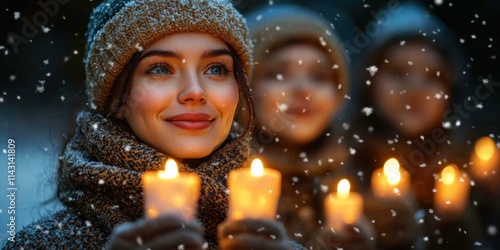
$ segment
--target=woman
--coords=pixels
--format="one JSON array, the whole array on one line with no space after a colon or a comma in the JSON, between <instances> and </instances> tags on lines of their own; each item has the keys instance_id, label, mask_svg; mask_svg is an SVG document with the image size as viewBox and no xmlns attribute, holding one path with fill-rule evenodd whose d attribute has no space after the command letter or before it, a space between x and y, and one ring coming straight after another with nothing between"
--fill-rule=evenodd
<instances>
[{"instance_id":1,"label":"woman","mask_svg":"<svg viewBox=\"0 0 500 250\"><path fill-rule=\"evenodd\" d=\"M355 82L356 86L352 95L358 100L353 125L354 133L362 139L362 143L355 142L351 144L357 152L351 163L363 174L366 186L370 186L370 176L375 168L381 168L387 159L395 157L410 174L412 193L415 194L418 213L413 212L418 223L425 226L426 230L421 236L414 230L397 230L397 223L393 230L387 231L382 243L388 248L397 249L427 245L431 249L437 248L442 249L472 249L474 240L480 240L475 220L468 218L467 214L448 222L443 215L434 214L433 197L436 191L434 185L436 177L447 164L454 163L461 167L467 163L468 147L463 139L458 137L456 132L467 134L460 130L466 127L471 122L464 117L457 119L457 115L452 112L453 103L465 100L463 95L467 81L465 62L453 32L421 4L407 2L390 9L390 18L375 22L378 33L374 36L370 46L363 51L363 57L357 68L359 72L363 72ZM374 204L367 210L369 218L379 222L374 224L378 228L382 221L380 207L385 207L381 204ZM457 228L462 228L469 233L465 236L458 233ZM428 241L422 241L422 235L428 235ZM394 216L399 217L401 213L397 212Z\"/></svg>"},{"instance_id":2,"label":"woman","mask_svg":"<svg viewBox=\"0 0 500 250\"><path fill-rule=\"evenodd\" d=\"M245 20L228 2L212 0L204 1L149 1L107 0L94 9L89 25L85 62L87 79L88 109L78 113L76 133L66 146L59 165L57 198L64 204L64 209L23 229L17 236L16 242L8 242L5 248L64 248L79 249L106 248L199 249L242 249L255 247L281 249L295 246L288 239L282 226L274 221L248 220L222 223L226 215L228 198L226 176L230 170L241 167L248 158L248 134L252 131L253 107L246 82L252 70L251 47ZM160 170L168 157L174 158L182 163L180 171L197 173L202 178L202 188L195 222L173 215L168 215L153 219L144 218L144 199L141 186L141 176L144 172ZM250 124L241 130L233 120L239 105L246 108ZM218 226L223 233L217 238ZM235 224L240 230L234 232Z\"/></svg>"},{"instance_id":3,"label":"woman","mask_svg":"<svg viewBox=\"0 0 500 250\"><path fill-rule=\"evenodd\" d=\"M255 70L251 86L256 105L256 128L252 141L253 151L263 162L265 166L279 170L282 175L282 189L278 208L279 220L284 223L291 238L312 249L331 249L339 247L346 249L371 249L375 240L371 239L371 225L362 220L357 224L345 226L347 234L333 233L325 222L324 199L328 193L334 191L339 180L349 174L342 165L349 155L348 149L341 142L335 129L334 118L344 101L344 97L349 84L348 75L349 70L346 58L336 33L325 19L314 12L292 4L277 4L259 8L246 15L254 45ZM361 230L355 233L354 227Z\"/></svg>"}]
</instances>

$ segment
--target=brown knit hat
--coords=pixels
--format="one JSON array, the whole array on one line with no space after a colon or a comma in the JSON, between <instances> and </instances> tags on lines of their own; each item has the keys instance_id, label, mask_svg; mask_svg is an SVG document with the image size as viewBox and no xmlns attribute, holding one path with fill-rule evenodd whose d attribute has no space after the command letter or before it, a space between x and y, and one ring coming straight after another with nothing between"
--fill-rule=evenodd
<instances>
[{"instance_id":1,"label":"brown knit hat","mask_svg":"<svg viewBox=\"0 0 500 250\"><path fill-rule=\"evenodd\" d=\"M305 42L316 44L324 50L329 55L332 65L332 69L337 70L335 82L341 88L337 91L340 97L338 100L344 100L343 96L347 93L347 88L349 84L349 70L347 60L341 44L337 37L336 33L328 21L321 17L319 14L307 9L293 4L279 4L262 7L251 12L245 15L247 19L250 32L254 45L254 59L257 66L260 60L265 60L266 55L273 49L296 41Z\"/></svg>"},{"instance_id":2,"label":"brown knit hat","mask_svg":"<svg viewBox=\"0 0 500 250\"><path fill-rule=\"evenodd\" d=\"M87 92L91 108L105 115L109 112L108 99L116 79L135 53L140 51L155 41L170 34L182 32L201 32L210 34L227 42L236 52L244 67L245 73L249 79L252 69L252 58L251 54L252 46L245 19L228 1L222 0L106 0L95 8L89 22L87 37L88 37L85 56Z\"/></svg>"}]
</instances>

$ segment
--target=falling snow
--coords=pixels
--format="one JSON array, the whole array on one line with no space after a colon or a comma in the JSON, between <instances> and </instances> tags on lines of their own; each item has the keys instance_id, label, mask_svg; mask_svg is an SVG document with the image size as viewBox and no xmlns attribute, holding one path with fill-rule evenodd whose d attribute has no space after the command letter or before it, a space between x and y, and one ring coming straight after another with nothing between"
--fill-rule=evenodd
<instances>
[{"instance_id":1,"label":"falling snow","mask_svg":"<svg viewBox=\"0 0 500 250\"><path fill-rule=\"evenodd\" d=\"M377 66L373 65L365 69L370 73L370 74L372 77L376 74L378 70Z\"/></svg>"},{"instance_id":2,"label":"falling snow","mask_svg":"<svg viewBox=\"0 0 500 250\"><path fill-rule=\"evenodd\" d=\"M290 107L287 104L283 103L276 103L277 108L279 112L284 112Z\"/></svg>"},{"instance_id":3,"label":"falling snow","mask_svg":"<svg viewBox=\"0 0 500 250\"><path fill-rule=\"evenodd\" d=\"M362 109L362 113L363 113L367 116L371 115L373 112L373 108L371 107L365 107Z\"/></svg>"}]
</instances>

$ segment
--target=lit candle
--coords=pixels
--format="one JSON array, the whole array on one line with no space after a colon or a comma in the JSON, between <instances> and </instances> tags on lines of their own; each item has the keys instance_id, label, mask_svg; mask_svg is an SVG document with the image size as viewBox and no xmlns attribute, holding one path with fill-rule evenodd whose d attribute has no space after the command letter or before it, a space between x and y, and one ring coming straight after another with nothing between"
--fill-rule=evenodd
<instances>
[{"instance_id":1,"label":"lit candle","mask_svg":"<svg viewBox=\"0 0 500 250\"><path fill-rule=\"evenodd\" d=\"M162 214L177 214L187 219L194 219L196 215L196 209L200 191L200 179L198 175L193 173L178 173L177 163L171 159L166 162L164 171L147 172L142 175L143 188L145 199L145 208L146 216L150 218L155 218Z\"/></svg>"},{"instance_id":2,"label":"lit candle","mask_svg":"<svg viewBox=\"0 0 500 250\"><path fill-rule=\"evenodd\" d=\"M233 220L237 220L245 218L262 219L275 219L278 201L281 190L281 175L279 171L272 169L264 168L260 159L254 159L250 168L243 168L231 171L228 178L228 187L230 191L229 208L229 219Z\"/></svg>"},{"instance_id":3,"label":"lit candle","mask_svg":"<svg viewBox=\"0 0 500 250\"><path fill-rule=\"evenodd\" d=\"M475 144L474 148L474 152L471 157L472 164L471 168L473 176L479 179L483 179L493 174L495 174L499 167L500 163L500 153L494 141L489 137L485 136L478 139Z\"/></svg>"},{"instance_id":4,"label":"lit candle","mask_svg":"<svg viewBox=\"0 0 500 250\"><path fill-rule=\"evenodd\" d=\"M405 170L401 168L399 162L395 158L391 158L386 161L383 168L379 168L374 171L371 177L371 184L373 193L377 196L382 197L391 197L402 196L408 193L410 180L409 173Z\"/></svg>"},{"instance_id":5,"label":"lit candle","mask_svg":"<svg viewBox=\"0 0 500 250\"><path fill-rule=\"evenodd\" d=\"M455 164L450 164L441 171L439 178L436 179L435 185L434 204L436 212L440 217L455 217L461 215L466 207L466 203L468 202L470 186L470 179L465 173L459 170Z\"/></svg>"},{"instance_id":6,"label":"lit candle","mask_svg":"<svg viewBox=\"0 0 500 250\"><path fill-rule=\"evenodd\" d=\"M346 224L352 224L358 221L362 214L363 206L363 200L362 196L358 193L354 192L350 192L350 184L348 180L342 179L338 184L337 188L337 192L330 193L325 199L325 217L328 224L331 228L337 232L341 232Z\"/></svg>"}]
</instances>

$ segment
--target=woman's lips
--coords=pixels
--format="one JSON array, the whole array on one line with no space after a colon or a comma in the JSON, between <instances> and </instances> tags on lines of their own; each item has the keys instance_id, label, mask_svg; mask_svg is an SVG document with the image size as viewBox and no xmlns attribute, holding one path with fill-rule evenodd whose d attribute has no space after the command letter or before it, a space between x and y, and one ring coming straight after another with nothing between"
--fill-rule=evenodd
<instances>
[{"instance_id":1,"label":"woman's lips","mask_svg":"<svg viewBox=\"0 0 500 250\"><path fill-rule=\"evenodd\" d=\"M183 129L200 130L204 129L210 126L212 123L214 119L210 115L203 113L185 113L177 115L167 118L166 121L175 126Z\"/></svg>"}]
</instances>

